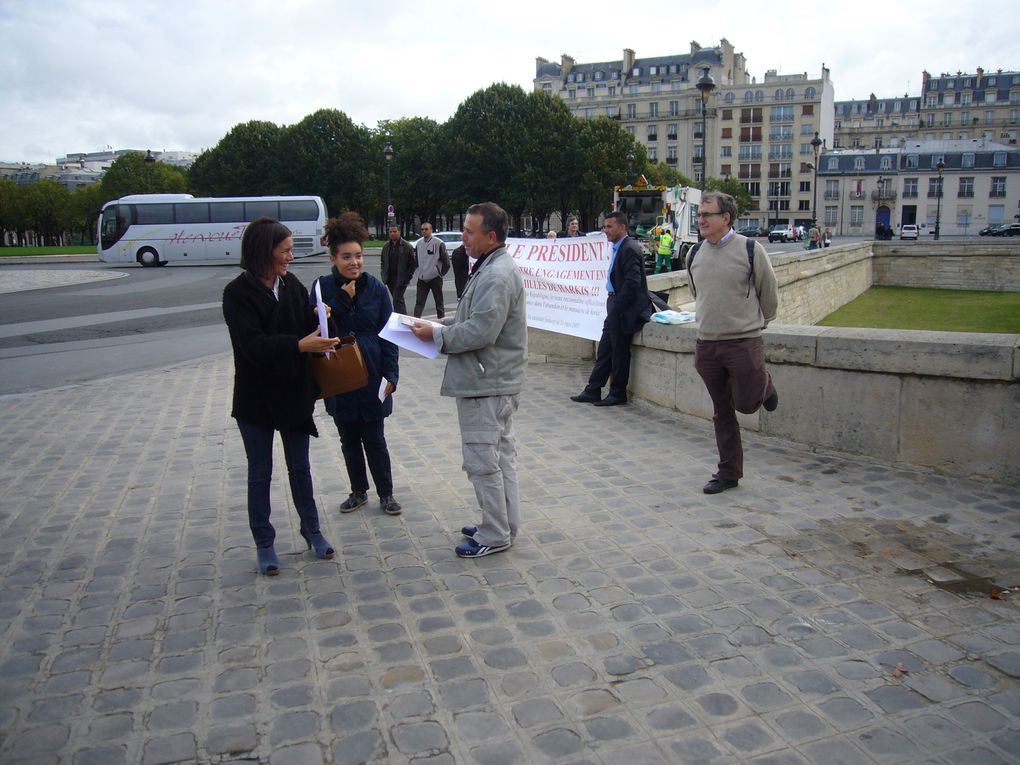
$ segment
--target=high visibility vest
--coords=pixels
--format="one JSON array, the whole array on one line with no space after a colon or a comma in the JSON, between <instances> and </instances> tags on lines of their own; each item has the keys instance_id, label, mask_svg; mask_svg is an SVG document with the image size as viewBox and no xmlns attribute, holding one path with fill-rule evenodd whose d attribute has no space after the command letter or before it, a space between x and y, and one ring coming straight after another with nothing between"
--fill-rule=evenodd
<instances>
[{"instance_id":1,"label":"high visibility vest","mask_svg":"<svg viewBox=\"0 0 1020 765\"><path fill-rule=\"evenodd\" d=\"M658 252L661 255L670 255L672 252L672 238L668 232L664 232L659 239Z\"/></svg>"}]
</instances>

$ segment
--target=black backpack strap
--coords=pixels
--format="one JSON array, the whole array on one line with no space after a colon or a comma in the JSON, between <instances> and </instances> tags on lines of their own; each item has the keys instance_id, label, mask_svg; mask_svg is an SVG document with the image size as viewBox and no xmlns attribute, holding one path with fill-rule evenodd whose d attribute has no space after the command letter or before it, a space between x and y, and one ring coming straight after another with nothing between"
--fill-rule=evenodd
<instances>
[{"instance_id":1,"label":"black backpack strap","mask_svg":"<svg viewBox=\"0 0 1020 765\"><path fill-rule=\"evenodd\" d=\"M703 243L700 240L688 253L685 265L688 277L689 286L692 296L696 298L696 290L691 272L691 268L694 258Z\"/></svg>"},{"instance_id":2,"label":"black backpack strap","mask_svg":"<svg viewBox=\"0 0 1020 765\"><path fill-rule=\"evenodd\" d=\"M751 289L754 282L755 270L754 264L755 256L754 240L747 238L746 241L746 247L749 265L749 277L747 297L749 298Z\"/></svg>"}]
</instances>

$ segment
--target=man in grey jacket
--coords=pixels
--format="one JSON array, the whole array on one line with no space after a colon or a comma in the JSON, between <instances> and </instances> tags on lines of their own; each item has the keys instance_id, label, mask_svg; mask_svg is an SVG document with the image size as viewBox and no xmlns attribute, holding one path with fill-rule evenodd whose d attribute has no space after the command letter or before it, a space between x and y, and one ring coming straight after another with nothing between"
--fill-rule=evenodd
<instances>
[{"instance_id":1,"label":"man in grey jacket","mask_svg":"<svg viewBox=\"0 0 1020 765\"><path fill-rule=\"evenodd\" d=\"M444 318L445 312L443 292L443 278L450 268L450 261L444 241L434 236L431 223L425 222L421 228L422 238L415 243L415 253L416 269L414 274L417 279L416 286L416 302L414 310L414 317L421 317L430 291L434 298L437 316L440 320Z\"/></svg>"},{"instance_id":2,"label":"man in grey jacket","mask_svg":"<svg viewBox=\"0 0 1020 765\"><path fill-rule=\"evenodd\" d=\"M508 214L496 204L489 202L473 205L467 210L462 236L468 254L477 260L453 319L440 326L416 322L412 330L419 339L431 340L448 359L440 394L456 398L462 441L463 467L473 485L482 515L479 525L463 527L465 541L454 549L458 556L475 558L506 550L512 545L520 527L520 509L513 416L517 409L527 366L526 302L523 281L505 245L508 226Z\"/></svg>"}]
</instances>

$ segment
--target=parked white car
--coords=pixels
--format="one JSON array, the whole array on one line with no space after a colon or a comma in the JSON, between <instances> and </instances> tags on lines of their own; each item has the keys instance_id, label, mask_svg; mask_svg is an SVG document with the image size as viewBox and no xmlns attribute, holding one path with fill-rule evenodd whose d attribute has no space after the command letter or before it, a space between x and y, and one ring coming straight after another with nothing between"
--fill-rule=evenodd
<instances>
[{"instance_id":1,"label":"parked white car","mask_svg":"<svg viewBox=\"0 0 1020 765\"><path fill-rule=\"evenodd\" d=\"M919 236L919 231L917 225L911 224L905 224L901 226L900 237L901 240L910 239L917 240Z\"/></svg>"}]
</instances>

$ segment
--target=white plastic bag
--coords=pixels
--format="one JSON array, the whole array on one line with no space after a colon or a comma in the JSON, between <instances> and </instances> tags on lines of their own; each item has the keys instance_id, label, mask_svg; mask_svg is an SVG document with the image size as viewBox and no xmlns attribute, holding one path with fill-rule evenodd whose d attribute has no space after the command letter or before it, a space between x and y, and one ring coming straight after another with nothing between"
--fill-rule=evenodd
<instances>
[{"instance_id":1,"label":"white plastic bag","mask_svg":"<svg viewBox=\"0 0 1020 765\"><path fill-rule=\"evenodd\" d=\"M669 310L664 310L652 314L651 320L657 323L666 324L680 324L693 322L697 319L693 312Z\"/></svg>"}]
</instances>

